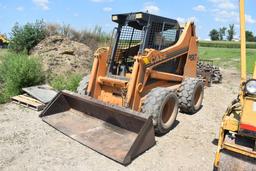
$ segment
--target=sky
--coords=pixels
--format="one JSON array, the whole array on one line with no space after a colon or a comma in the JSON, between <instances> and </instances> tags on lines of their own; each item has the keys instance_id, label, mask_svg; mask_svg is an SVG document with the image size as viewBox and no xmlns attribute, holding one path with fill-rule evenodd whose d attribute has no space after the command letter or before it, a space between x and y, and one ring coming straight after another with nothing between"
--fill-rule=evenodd
<instances>
[{"instance_id":1,"label":"sky","mask_svg":"<svg viewBox=\"0 0 256 171\"><path fill-rule=\"evenodd\" d=\"M130 12L145 11L158 15L178 20L179 22L183 23L187 21L195 21L197 28L197 35L200 39L205 40L209 39L209 31L214 28L226 27L230 24L235 24L237 39L239 36L239 0L177 0L72 0L0 0L0 9L1 13L0 18L0 33L10 33L11 29L16 22L23 24L29 22L33 22L38 19L42 19L46 22L64 24L68 24L77 29L92 29L97 25L102 27L105 32L111 32L116 25L111 21L111 14L126 13ZM256 12L255 8L256 4L256 0L246 0L246 28L256 34Z\"/></svg>"}]
</instances>

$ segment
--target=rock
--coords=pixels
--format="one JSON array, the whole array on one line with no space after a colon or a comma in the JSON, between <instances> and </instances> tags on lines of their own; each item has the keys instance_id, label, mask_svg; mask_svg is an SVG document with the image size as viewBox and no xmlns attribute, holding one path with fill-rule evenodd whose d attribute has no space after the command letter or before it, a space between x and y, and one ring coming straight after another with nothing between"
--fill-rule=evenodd
<instances>
[{"instance_id":1,"label":"rock","mask_svg":"<svg viewBox=\"0 0 256 171\"><path fill-rule=\"evenodd\" d=\"M37 56L42 60L43 66L44 71L59 75L59 74L63 74L69 72L73 72L78 73L85 74L90 72L90 68L93 58L93 53L90 48L86 45L78 42L72 41L70 39L60 36L52 36L48 37L42 41L35 47L31 50L30 54L33 56Z\"/></svg>"}]
</instances>

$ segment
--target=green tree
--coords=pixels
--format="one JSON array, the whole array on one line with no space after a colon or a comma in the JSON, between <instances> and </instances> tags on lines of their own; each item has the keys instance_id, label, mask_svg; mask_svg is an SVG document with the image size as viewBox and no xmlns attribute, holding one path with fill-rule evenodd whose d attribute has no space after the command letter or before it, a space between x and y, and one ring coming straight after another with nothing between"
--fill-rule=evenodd
<instances>
[{"instance_id":1,"label":"green tree","mask_svg":"<svg viewBox=\"0 0 256 171\"><path fill-rule=\"evenodd\" d=\"M226 33L227 28L226 27L222 27L220 28L219 29L219 40L224 40L224 35L225 37Z\"/></svg>"},{"instance_id":2,"label":"green tree","mask_svg":"<svg viewBox=\"0 0 256 171\"><path fill-rule=\"evenodd\" d=\"M235 28L234 24L230 24L229 27L228 32L227 30L228 34L227 39L230 41L232 41L234 37L235 33L236 35Z\"/></svg>"},{"instance_id":3,"label":"green tree","mask_svg":"<svg viewBox=\"0 0 256 171\"><path fill-rule=\"evenodd\" d=\"M38 20L34 23L28 23L22 26L19 25L19 23L16 23L12 29L11 34L10 48L14 50L16 52L21 52L25 51L27 53L42 40L45 38L46 34L45 24L43 20Z\"/></svg>"},{"instance_id":4,"label":"green tree","mask_svg":"<svg viewBox=\"0 0 256 171\"><path fill-rule=\"evenodd\" d=\"M246 33L246 40L249 42L254 42L255 36L254 38L253 32L247 30Z\"/></svg>"},{"instance_id":5,"label":"green tree","mask_svg":"<svg viewBox=\"0 0 256 171\"><path fill-rule=\"evenodd\" d=\"M219 40L219 36L220 38L219 33L216 29L212 29L209 34L210 37L212 41L214 41Z\"/></svg>"}]
</instances>

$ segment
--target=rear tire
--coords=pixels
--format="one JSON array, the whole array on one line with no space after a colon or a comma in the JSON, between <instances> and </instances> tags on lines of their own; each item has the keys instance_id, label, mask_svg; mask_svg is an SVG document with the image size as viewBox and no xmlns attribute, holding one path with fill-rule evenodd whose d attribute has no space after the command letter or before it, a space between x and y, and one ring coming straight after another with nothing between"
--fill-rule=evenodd
<instances>
[{"instance_id":1,"label":"rear tire","mask_svg":"<svg viewBox=\"0 0 256 171\"><path fill-rule=\"evenodd\" d=\"M193 114L197 112L202 106L203 99L204 93L204 84L200 79L196 78L187 78L182 82L180 87L178 91L179 102L180 106L180 111L184 113Z\"/></svg>"},{"instance_id":2,"label":"rear tire","mask_svg":"<svg viewBox=\"0 0 256 171\"><path fill-rule=\"evenodd\" d=\"M142 104L142 112L147 114L153 116L153 124L155 128L155 133L159 135L162 135L168 133L172 128L176 120L177 115L178 113L179 103L178 98L176 94L177 93L166 88L153 88L147 95L143 103Z\"/></svg>"},{"instance_id":3,"label":"rear tire","mask_svg":"<svg viewBox=\"0 0 256 171\"><path fill-rule=\"evenodd\" d=\"M87 90L86 92L90 78L90 75L87 75L84 77L83 78L80 82L78 87L77 88L77 93L81 95L87 95Z\"/></svg>"}]
</instances>

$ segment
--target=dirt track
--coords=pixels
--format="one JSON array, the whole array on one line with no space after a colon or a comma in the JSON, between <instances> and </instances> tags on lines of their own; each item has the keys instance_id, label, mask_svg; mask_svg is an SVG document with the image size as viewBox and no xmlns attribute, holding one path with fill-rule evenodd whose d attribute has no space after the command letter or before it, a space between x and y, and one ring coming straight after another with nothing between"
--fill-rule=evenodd
<instances>
[{"instance_id":1,"label":"dirt track","mask_svg":"<svg viewBox=\"0 0 256 171\"><path fill-rule=\"evenodd\" d=\"M177 120L177 124L175 128L165 136L156 138L157 142L155 146L133 161L129 166L125 167L109 159L70 139L46 124L38 117L39 113L23 108L11 103L0 106L0 170L105 170L198 170L212 170L212 168L216 146L213 144L213 140L218 137L218 128L223 113L228 105L236 95L238 88L239 80L239 76L237 72L230 70L223 70L224 78L223 84L215 85L205 90L205 98L203 107L196 115L188 115L179 113Z\"/></svg>"}]
</instances>

